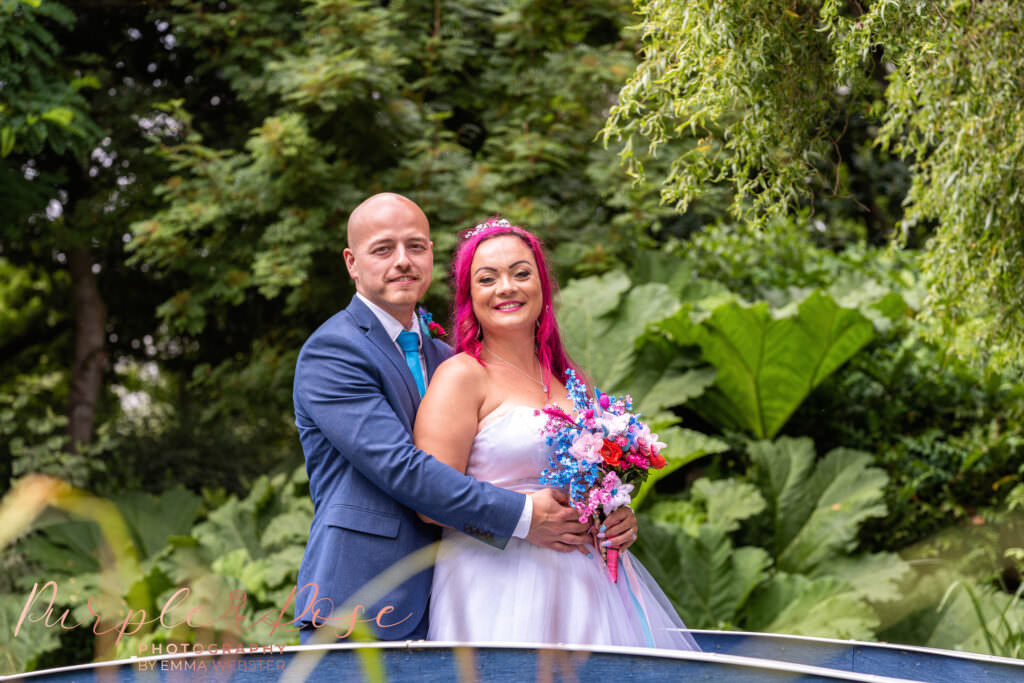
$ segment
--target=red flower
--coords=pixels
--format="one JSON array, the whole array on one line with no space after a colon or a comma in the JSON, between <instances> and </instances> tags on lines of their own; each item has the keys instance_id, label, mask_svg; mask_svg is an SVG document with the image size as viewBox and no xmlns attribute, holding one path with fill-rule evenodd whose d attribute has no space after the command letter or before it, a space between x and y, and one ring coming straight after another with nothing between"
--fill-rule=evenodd
<instances>
[{"instance_id":1,"label":"red flower","mask_svg":"<svg viewBox=\"0 0 1024 683\"><path fill-rule=\"evenodd\" d=\"M622 450L620 446L614 442L607 439L603 440L604 445L601 450L601 454L603 457L606 464L613 466L618 466L621 462L622 454Z\"/></svg>"},{"instance_id":2,"label":"red flower","mask_svg":"<svg viewBox=\"0 0 1024 683\"><path fill-rule=\"evenodd\" d=\"M446 335L445 329L439 324L432 321L428 324L428 328L432 336L438 337L442 337Z\"/></svg>"}]
</instances>

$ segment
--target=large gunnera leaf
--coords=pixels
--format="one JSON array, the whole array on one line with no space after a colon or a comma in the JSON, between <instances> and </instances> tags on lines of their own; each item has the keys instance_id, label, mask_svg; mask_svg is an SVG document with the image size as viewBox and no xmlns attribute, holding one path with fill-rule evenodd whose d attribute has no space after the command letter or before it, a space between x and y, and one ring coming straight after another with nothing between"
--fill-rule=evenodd
<instances>
[{"instance_id":1,"label":"large gunnera leaf","mask_svg":"<svg viewBox=\"0 0 1024 683\"><path fill-rule=\"evenodd\" d=\"M749 432L759 439L772 439L811 391L873 338L874 330L871 322L856 309L841 307L827 294L816 290L798 305L773 312L765 302L749 305L734 301L719 305L704 319L693 318L686 309L656 325L680 346L699 344L704 359L717 369L715 384L694 403L698 410L720 425Z\"/></svg>"},{"instance_id":2,"label":"large gunnera leaf","mask_svg":"<svg viewBox=\"0 0 1024 683\"><path fill-rule=\"evenodd\" d=\"M865 640L871 640L880 623L877 614L847 583L833 577L813 578L779 572L750 599L746 614L747 618L746 627L750 630L810 636Z\"/></svg>"},{"instance_id":3,"label":"large gunnera leaf","mask_svg":"<svg viewBox=\"0 0 1024 683\"><path fill-rule=\"evenodd\" d=\"M573 281L561 291L561 304L559 308L559 323L568 352L585 370L594 384L603 391L610 393L628 393L631 389L629 380L634 360L636 339L644 332L648 324L674 314L679 309L679 301L664 283L648 283L632 288L628 277L619 270L604 275L584 278Z\"/></svg>"},{"instance_id":4,"label":"large gunnera leaf","mask_svg":"<svg viewBox=\"0 0 1024 683\"><path fill-rule=\"evenodd\" d=\"M809 438L782 438L775 442L758 442L751 445L749 452L755 469L754 478L767 502L770 519L771 547L779 569L794 573L810 573L826 560L853 551L859 526L868 518L885 515L883 490L888 478L884 471L870 466L872 458L869 454L847 449L833 449L816 465L813 443Z\"/></svg>"},{"instance_id":5,"label":"large gunnera leaf","mask_svg":"<svg viewBox=\"0 0 1024 683\"><path fill-rule=\"evenodd\" d=\"M679 527L646 520L639 540L633 550L664 590L677 609L684 622L691 628L717 628L736 625L736 616L756 586L765 578L764 573L771 563L768 555L762 548L746 547L735 549L725 531L713 525L701 525L695 538Z\"/></svg>"},{"instance_id":6,"label":"large gunnera leaf","mask_svg":"<svg viewBox=\"0 0 1024 683\"><path fill-rule=\"evenodd\" d=\"M649 419L669 408L680 406L702 394L714 382L716 370L700 359L699 348L682 349L662 334L647 331L636 340L634 362L626 383L628 392L633 397L633 408Z\"/></svg>"},{"instance_id":7,"label":"large gunnera leaf","mask_svg":"<svg viewBox=\"0 0 1024 683\"><path fill-rule=\"evenodd\" d=\"M904 599L903 585L912 575L911 565L894 553L876 553L835 559L819 566L817 576L826 575L841 579L862 597L874 604L898 601Z\"/></svg>"}]
</instances>

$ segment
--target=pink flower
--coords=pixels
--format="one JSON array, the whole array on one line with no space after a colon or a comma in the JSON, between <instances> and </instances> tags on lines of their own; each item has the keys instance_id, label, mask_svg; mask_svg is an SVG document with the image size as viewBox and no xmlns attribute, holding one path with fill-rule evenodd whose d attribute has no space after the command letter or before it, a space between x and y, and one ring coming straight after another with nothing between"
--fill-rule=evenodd
<instances>
[{"instance_id":1,"label":"pink flower","mask_svg":"<svg viewBox=\"0 0 1024 683\"><path fill-rule=\"evenodd\" d=\"M644 469L648 469L650 465L648 458L643 453L629 452L626 460L632 465Z\"/></svg>"},{"instance_id":2,"label":"pink flower","mask_svg":"<svg viewBox=\"0 0 1024 683\"><path fill-rule=\"evenodd\" d=\"M604 444L604 439L597 434L588 431L584 431L577 436L569 450L570 454L575 458L590 463L598 463L603 460L602 451Z\"/></svg>"}]
</instances>

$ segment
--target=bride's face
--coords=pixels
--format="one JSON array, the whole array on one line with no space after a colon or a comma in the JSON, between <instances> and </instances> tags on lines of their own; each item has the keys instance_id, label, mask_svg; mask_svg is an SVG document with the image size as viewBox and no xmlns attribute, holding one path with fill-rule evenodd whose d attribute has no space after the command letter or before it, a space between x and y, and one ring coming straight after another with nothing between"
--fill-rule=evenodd
<instances>
[{"instance_id":1,"label":"bride's face","mask_svg":"<svg viewBox=\"0 0 1024 683\"><path fill-rule=\"evenodd\" d=\"M538 270L532 251L522 239L513 235L504 235L484 241L477 248L471 264L471 297L474 313L485 333L493 335L525 329L532 330L542 310L543 297Z\"/></svg>"}]
</instances>

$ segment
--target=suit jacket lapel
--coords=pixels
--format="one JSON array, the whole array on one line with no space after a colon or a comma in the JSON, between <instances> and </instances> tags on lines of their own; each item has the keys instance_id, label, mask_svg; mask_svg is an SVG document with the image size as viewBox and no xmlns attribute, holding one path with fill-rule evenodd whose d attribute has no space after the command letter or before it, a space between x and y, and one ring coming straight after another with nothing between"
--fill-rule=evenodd
<instances>
[{"instance_id":1,"label":"suit jacket lapel","mask_svg":"<svg viewBox=\"0 0 1024 683\"><path fill-rule=\"evenodd\" d=\"M414 379L406 364L403 356L375 316L358 297L354 297L348 309L356 319L361 328L365 330L367 337L391 363L413 398L415 406L420 400L419 392Z\"/></svg>"},{"instance_id":2,"label":"suit jacket lapel","mask_svg":"<svg viewBox=\"0 0 1024 683\"><path fill-rule=\"evenodd\" d=\"M423 344L424 356L427 369L428 378L428 382L433 375L437 367L444 359L437 347L437 342L430 338L425 336L423 340Z\"/></svg>"}]
</instances>

